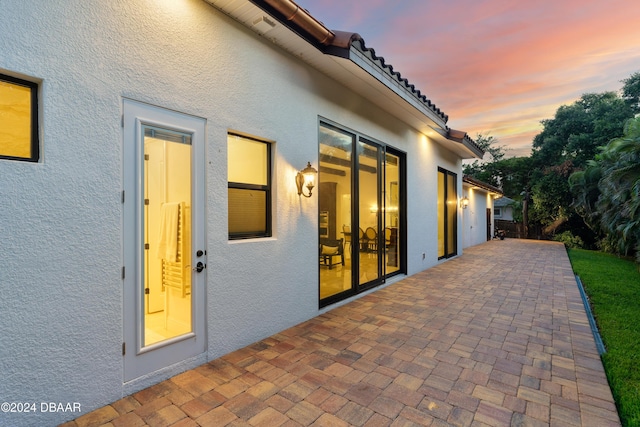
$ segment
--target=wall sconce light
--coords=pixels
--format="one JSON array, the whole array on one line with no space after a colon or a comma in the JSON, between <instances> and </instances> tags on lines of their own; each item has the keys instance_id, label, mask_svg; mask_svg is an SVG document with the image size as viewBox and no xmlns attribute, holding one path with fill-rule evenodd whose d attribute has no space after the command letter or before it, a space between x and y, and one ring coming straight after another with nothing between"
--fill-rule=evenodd
<instances>
[{"instance_id":1,"label":"wall sconce light","mask_svg":"<svg viewBox=\"0 0 640 427\"><path fill-rule=\"evenodd\" d=\"M460 201L460 206L462 209L466 209L468 207L469 203L469 198L465 196Z\"/></svg>"},{"instance_id":2,"label":"wall sconce light","mask_svg":"<svg viewBox=\"0 0 640 427\"><path fill-rule=\"evenodd\" d=\"M313 168L309 161L307 166L296 174L296 183L298 191L298 195L301 195L308 198L311 197L315 182L315 177L317 173L317 170ZM304 186L308 189L309 193L308 195L304 194L303 189Z\"/></svg>"}]
</instances>

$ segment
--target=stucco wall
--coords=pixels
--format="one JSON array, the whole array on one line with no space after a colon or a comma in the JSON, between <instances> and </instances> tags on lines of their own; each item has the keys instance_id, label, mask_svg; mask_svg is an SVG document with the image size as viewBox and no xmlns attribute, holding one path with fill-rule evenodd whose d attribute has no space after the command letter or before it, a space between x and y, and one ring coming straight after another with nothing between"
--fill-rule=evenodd
<instances>
[{"instance_id":1,"label":"stucco wall","mask_svg":"<svg viewBox=\"0 0 640 427\"><path fill-rule=\"evenodd\" d=\"M473 246L487 241L487 228L486 211L488 208L492 209L492 215L491 224L493 224L493 217L492 198L487 191L477 188L471 188L471 186L463 184L463 196L469 197L469 204L467 208L462 210L462 228L463 248ZM489 231L493 235L492 230Z\"/></svg>"},{"instance_id":2,"label":"stucco wall","mask_svg":"<svg viewBox=\"0 0 640 427\"><path fill-rule=\"evenodd\" d=\"M0 20L0 71L41 80L41 161L37 164L0 160L0 235L4 236L0 251L0 364L2 371L0 394L4 401L80 402L84 413L200 362L217 357L314 316L318 312L317 197L299 198L292 178L309 160L317 166L319 115L407 152L408 188L408 273L413 274L437 263L436 175L438 166L460 173L459 159L339 85L244 28L200 0L115 0L102 3L77 0L33 2L5 0ZM122 218L122 102L123 96L207 119L207 239L208 243L207 316L208 349L205 357L174 366L130 384L123 384ZM227 233L226 131L235 130L275 141L274 238L229 243ZM80 414L1 414L0 423L14 426L51 424L74 418Z\"/></svg>"}]
</instances>

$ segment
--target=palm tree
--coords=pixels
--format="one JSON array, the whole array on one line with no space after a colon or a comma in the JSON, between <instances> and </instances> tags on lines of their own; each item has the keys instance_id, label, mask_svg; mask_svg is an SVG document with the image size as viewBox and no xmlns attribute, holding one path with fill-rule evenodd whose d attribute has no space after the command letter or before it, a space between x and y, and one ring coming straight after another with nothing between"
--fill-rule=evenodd
<instances>
[{"instance_id":1,"label":"palm tree","mask_svg":"<svg viewBox=\"0 0 640 427\"><path fill-rule=\"evenodd\" d=\"M603 149L600 157L601 161L602 178L599 183L600 197L597 203L597 208L601 215L601 223L607 231L621 253L628 254L630 250L635 250L640 263L640 117L630 120L626 123L623 137L614 139Z\"/></svg>"},{"instance_id":2,"label":"palm tree","mask_svg":"<svg viewBox=\"0 0 640 427\"><path fill-rule=\"evenodd\" d=\"M574 196L574 200L572 206L583 219L585 223L598 237L602 238L604 233L601 226L601 214L598 210L596 205L601 195L599 187L599 183L602 177L602 164L596 160L591 160L587 162L587 167L583 170L575 172L569 177L569 182L570 188Z\"/></svg>"}]
</instances>

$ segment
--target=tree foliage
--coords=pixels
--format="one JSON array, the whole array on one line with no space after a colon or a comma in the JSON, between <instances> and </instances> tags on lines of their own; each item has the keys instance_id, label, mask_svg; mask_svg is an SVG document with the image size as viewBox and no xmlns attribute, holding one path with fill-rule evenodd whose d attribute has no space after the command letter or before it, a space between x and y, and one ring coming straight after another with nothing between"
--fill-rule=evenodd
<instances>
[{"instance_id":1,"label":"tree foliage","mask_svg":"<svg viewBox=\"0 0 640 427\"><path fill-rule=\"evenodd\" d=\"M532 187L533 208L531 214L532 220L544 226L547 233L552 234L565 228L570 224L575 224L582 212L577 212L568 178L574 172L587 170L590 162L598 152L598 147L605 145L612 139L622 135L625 122L634 115L628 103L614 92L605 92L598 94L593 93L585 94L571 105L562 106L557 110L554 118L542 121L543 131L534 138L532 156L535 167L541 173ZM583 230L593 230L594 226L586 217L585 222L589 227ZM582 235L583 239L588 241L593 240L593 236Z\"/></svg>"},{"instance_id":2,"label":"tree foliage","mask_svg":"<svg viewBox=\"0 0 640 427\"><path fill-rule=\"evenodd\" d=\"M525 224L540 225L549 236L568 231L588 244L599 241L601 245L623 253L638 249L640 238L638 234L640 210L638 198L640 187L637 178L640 156L638 145L638 119L632 120L640 111L640 71L625 79L620 92L586 93L573 103L559 107L553 117L542 121L543 130L534 138L530 157L504 158L504 147L496 147L497 140L489 135L478 135L478 142L488 154L483 161L477 161L465 167L464 173L501 188L506 196L514 199L521 212L514 212Z\"/></svg>"},{"instance_id":3,"label":"tree foliage","mask_svg":"<svg viewBox=\"0 0 640 427\"><path fill-rule=\"evenodd\" d=\"M542 121L543 131L534 138L533 143L534 153L541 164L550 165L558 165L570 160L574 163L574 167L581 168L596 155L598 147L605 145L613 138L621 135L624 124L628 119L633 117L633 112L627 103L614 92L605 92L598 94L590 93L584 95L573 104L559 107L554 118Z\"/></svg>"},{"instance_id":4,"label":"tree foliage","mask_svg":"<svg viewBox=\"0 0 640 427\"><path fill-rule=\"evenodd\" d=\"M621 81L625 84L622 89L622 98L632 110L636 114L640 114L640 72L636 72L628 78Z\"/></svg>"},{"instance_id":5,"label":"tree foliage","mask_svg":"<svg viewBox=\"0 0 640 427\"><path fill-rule=\"evenodd\" d=\"M608 233L610 242L614 244L619 253L627 254L634 249L638 255L638 261L640 261L640 209L640 117L627 122L624 136L613 140L603 149L600 161L602 172L602 177L599 183L600 196L597 202L597 208L601 215L601 224Z\"/></svg>"},{"instance_id":6,"label":"tree foliage","mask_svg":"<svg viewBox=\"0 0 640 427\"><path fill-rule=\"evenodd\" d=\"M491 172L493 164L504 158L505 154L505 146L498 146L498 141L495 137L488 134L477 134L475 141L478 146L483 150L485 154L482 159L473 161L473 163L465 165L463 169L463 173L474 177L492 185L498 186L498 182Z\"/></svg>"}]
</instances>

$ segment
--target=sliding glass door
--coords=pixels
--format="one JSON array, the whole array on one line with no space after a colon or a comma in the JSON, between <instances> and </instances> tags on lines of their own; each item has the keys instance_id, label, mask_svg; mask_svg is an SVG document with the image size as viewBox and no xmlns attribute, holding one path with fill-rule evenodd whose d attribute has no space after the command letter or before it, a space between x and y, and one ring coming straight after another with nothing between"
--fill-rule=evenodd
<instances>
[{"instance_id":1,"label":"sliding glass door","mask_svg":"<svg viewBox=\"0 0 640 427\"><path fill-rule=\"evenodd\" d=\"M384 255L380 241L380 230L384 229L382 222L383 218L380 214L383 208L382 199L381 184L383 177L381 163L383 148L361 138L357 142L358 164L358 221L359 227L358 231L360 248L359 255L359 272L358 283L359 287L367 287L378 284L383 274L383 265L380 261Z\"/></svg>"},{"instance_id":2,"label":"sliding glass door","mask_svg":"<svg viewBox=\"0 0 640 427\"><path fill-rule=\"evenodd\" d=\"M319 130L319 243L320 265L320 305L324 306L362 291L382 284L388 276L406 271L404 242L405 238L403 201L404 197L404 154L382 144L333 125L322 123Z\"/></svg>"},{"instance_id":3,"label":"sliding glass door","mask_svg":"<svg viewBox=\"0 0 640 427\"><path fill-rule=\"evenodd\" d=\"M385 158L384 199L384 232L383 239L387 275L399 273L404 262L404 241L406 236L404 221L404 210L401 210L401 203L404 199L404 180L403 176L404 170L404 165L402 153L396 153L391 148L387 148Z\"/></svg>"},{"instance_id":4,"label":"sliding glass door","mask_svg":"<svg viewBox=\"0 0 640 427\"><path fill-rule=\"evenodd\" d=\"M353 156L353 150L355 135L327 126L321 126L319 134L320 139L319 150L319 177L318 181L319 213L320 289L320 299L324 300L352 290L352 280L354 264L351 259L359 254L358 239L358 228L352 221Z\"/></svg>"},{"instance_id":5,"label":"sliding glass door","mask_svg":"<svg viewBox=\"0 0 640 427\"><path fill-rule=\"evenodd\" d=\"M457 174L438 167L438 258L448 258L457 255L457 218L458 214L457 207Z\"/></svg>"}]
</instances>

